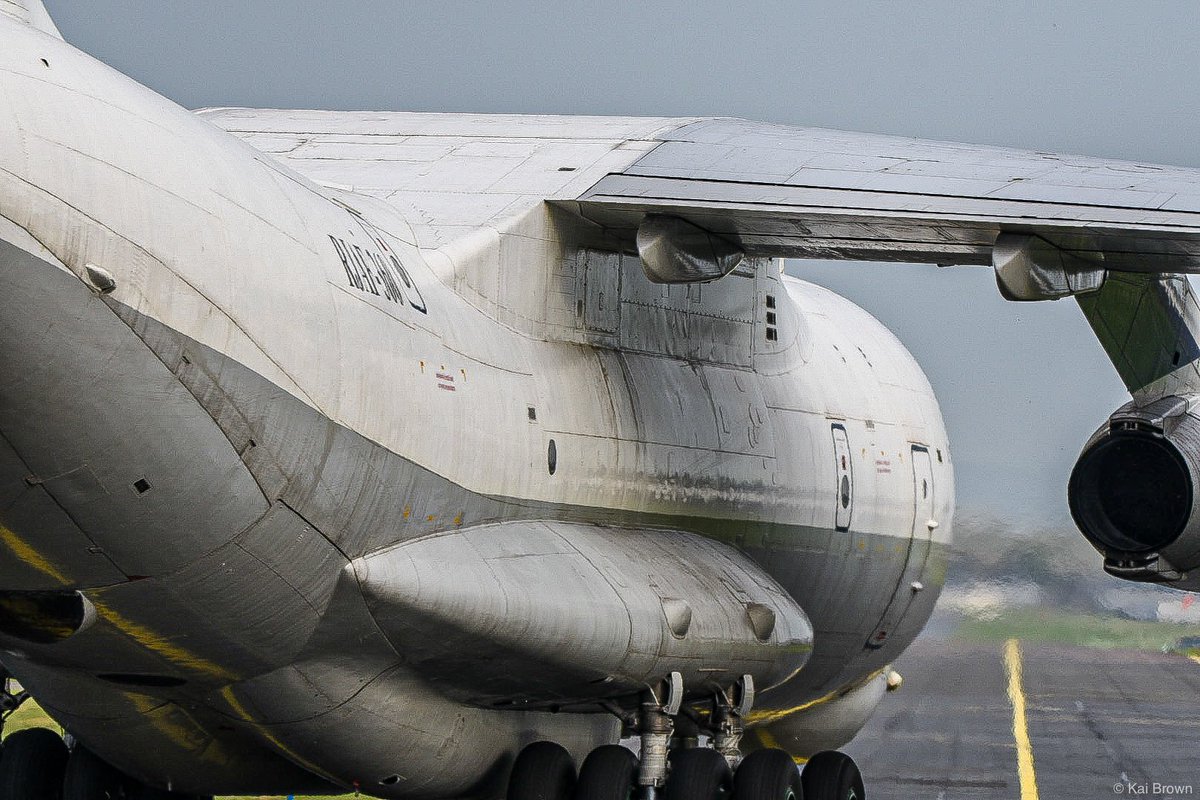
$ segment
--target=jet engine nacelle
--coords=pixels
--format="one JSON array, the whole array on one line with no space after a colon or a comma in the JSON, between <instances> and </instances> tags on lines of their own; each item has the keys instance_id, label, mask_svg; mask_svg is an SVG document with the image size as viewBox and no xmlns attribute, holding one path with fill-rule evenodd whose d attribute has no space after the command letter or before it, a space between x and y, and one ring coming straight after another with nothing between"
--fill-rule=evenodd
<instances>
[{"instance_id":1,"label":"jet engine nacelle","mask_svg":"<svg viewBox=\"0 0 1200 800\"><path fill-rule=\"evenodd\" d=\"M1200 398L1168 397L1140 408L1131 403L1118 410L1088 441L1072 473L1068 490L1069 506L1075 522L1089 542L1104 556L1106 572L1130 580L1169 583L1179 588L1200 588L1200 511L1197 504L1200 482L1200 410L1191 410Z\"/></svg>"}]
</instances>

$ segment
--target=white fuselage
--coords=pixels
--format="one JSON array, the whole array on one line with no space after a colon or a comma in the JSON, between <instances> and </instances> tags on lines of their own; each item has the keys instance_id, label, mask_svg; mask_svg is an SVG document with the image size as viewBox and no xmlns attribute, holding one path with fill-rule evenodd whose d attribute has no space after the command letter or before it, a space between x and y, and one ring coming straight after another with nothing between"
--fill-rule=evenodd
<instances>
[{"instance_id":1,"label":"white fuselage","mask_svg":"<svg viewBox=\"0 0 1200 800\"><path fill-rule=\"evenodd\" d=\"M929 383L900 342L867 313L824 289L783 276L778 261L752 258L718 283L668 286L649 282L635 257L566 244L572 221L544 202L436 248L421 247L411 225L394 207L351 191L319 186L249 145L52 38L0 17L0 238L92 287L103 274L115 284L103 301L177 374L193 346L255 376L276 393L270 406L239 406L220 369L205 378L231 400L222 406L187 384L229 440L262 492L224 523L220 540L206 539L200 524L163 523L151 546L126 547L133 523L92 527L89 534L124 577L168 581L282 502L315 528L349 561L416 539L498 521L481 501L528 510L532 518L699 532L745 552L793 594L815 622L817 651L792 690L777 696L777 710L849 684L878 669L915 635L929 610L897 589L921 577L935 593L941 575L928 550L949 540L953 479L945 431ZM327 501L346 515L330 523L287 492L306 469L319 478L330 457L311 470L274 448L260 421L292 405L450 487L426 493L388 482L378 462L357 467L351 491ZM134 609L106 619L142 646L186 669L190 662L161 642L188 639L187 628L145 630ZM115 584L108 571L93 579L51 559L22 588L106 590ZM633 148L570 166L583 184L645 151ZM257 675L225 668L202 670L218 692L253 681ZM200 455L172 441L143 443L184 470ZM309 769L321 747L300 757L284 733L271 733L263 741ZM296 651L264 661L263 674L289 666ZM337 764L320 764L320 775L350 780ZM187 344L168 353L160 328ZM96 500L75 509L62 505L84 523ZM278 486L252 460L271 459ZM38 551L38 542L14 529L22 547ZM863 646L880 625L879 650ZM239 639L237 620L228 621L229 640ZM129 403L154 405L152 392ZM73 454L54 456L74 470ZM222 665L218 651L198 655ZM780 548L795 530L796 546Z\"/></svg>"}]
</instances>

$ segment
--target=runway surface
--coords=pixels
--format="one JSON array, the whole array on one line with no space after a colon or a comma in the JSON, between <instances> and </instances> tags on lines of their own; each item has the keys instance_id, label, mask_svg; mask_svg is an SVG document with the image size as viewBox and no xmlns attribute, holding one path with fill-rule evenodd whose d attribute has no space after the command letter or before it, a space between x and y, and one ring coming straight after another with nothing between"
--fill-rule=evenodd
<instances>
[{"instance_id":1,"label":"runway surface","mask_svg":"<svg viewBox=\"0 0 1200 800\"><path fill-rule=\"evenodd\" d=\"M916 642L895 666L905 679L901 690L886 696L873 720L845 750L857 759L864 773L870 800L956 799L986 800L1103 800L1116 797L1200 797L1200 663L1178 655L1079 648L1020 642L1006 664L1006 644L969 644L957 641L924 639ZM1020 741L1027 736L1027 764L1019 768ZM1019 724L1023 700L1026 724Z\"/></svg>"}]
</instances>

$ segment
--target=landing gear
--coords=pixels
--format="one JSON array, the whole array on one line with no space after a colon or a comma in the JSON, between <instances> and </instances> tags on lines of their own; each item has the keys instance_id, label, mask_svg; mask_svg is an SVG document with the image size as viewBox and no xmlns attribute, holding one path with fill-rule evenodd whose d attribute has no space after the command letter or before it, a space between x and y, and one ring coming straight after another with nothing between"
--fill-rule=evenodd
<instances>
[{"instance_id":1,"label":"landing gear","mask_svg":"<svg viewBox=\"0 0 1200 800\"><path fill-rule=\"evenodd\" d=\"M522 749L513 765L507 792L507 800L570 800L576 783L576 770L570 754L558 744L543 741L531 744Z\"/></svg>"},{"instance_id":2,"label":"landing gear","mask_svg":"<svg viewBox=\"0 0 1200 800\"><path fill-rule=\"evenodd\" d=\"M823 751L810 758L803 771L801 778L806 800L865 800L866 795L863 780L858 767L851 757L838 751Z\"/></svg>"},{"instance_id":3,"label":"landing gear","mask_svg":"<svg viewBox=\"0 0 1200 800\"><path fill-rule=\"evenodd\" d=\"M580 769L573 800L635 800L640 760L631 750L619 745L605 745L594 750L588 755Z\"/></svg>"},{"instance_id":4,"label":"landing gear","mask_svg":"<svg viewBox=\"0 0 1200 800\"><path fill-rule=\"evenodd\" d=\"M644 800L656 800L658 790L666 784L670 740L674 732L674 717L679 713L683 698L683 681L680 673L674 671L668 679L655 688L647 691L643 697L636 725L641 737L641 759L637 783L642 788Z\"/></svg>"},{"instance_id":5,"label":"landing gear","mask_svg":"<svg viewBox=\"0 0 1200 800\"><path fill-rule=\"evenodd\" d=\"M731 770L738 768L741 759L740 742L744 732L744 721L752 708L755 696L753 677L745 674L730 690L718 689L715 694L711 718L713 748L725 758Z\"/></svg>"},{"instance_id":6,"label":"landing gear","mask_svg":"<svg viewBox=\"0 0 1200 800\"><path fill-rule=\"evenodd\" d=\"M722 800L731 796L733 792L733 776L726 758L715 750L704 748L695 748L676 752L671 758L671 771L663 793L664 800Z\"/></svg>"},{"instance_id":7,"label":"landing gear","mask_svg":"<svg viewBox=\"0 0 1200 800\"><path fill-rule=\"evenodd\" d=\"M65 773L69 752L61 737L46 728L33 728L15 732L6 739L3 756L0 760L0 798L7 800L61 800Z\"/></svg>"},{"instance_id":8,"label":"landing gear","mask_svg":"<svg viewBox=\"0 0 1200 800\"><path fill-rule=\"evenodd\" d=\"M32 728L15 732L6 739L0 762L0 800L213 800L213 798L182 794L153 789L123 774L78 743L70 750L58 734L46 728Z\"/></svg>"},{"instance_id":9,"label":"landing gear","mask_svg":"<svg viewBox=\"0 0 1200 800\"><path fill-rule=\"evenodd\" d=\"M803 790L800 772L790 754L780 749L767 749L753 752L743 759L737 770L734 785L734 796L743 800L805 800L808 796Z\"/></svg>"},{"instance_id":10,"label":"landing gear","mask_svg":"<svg viewBox=\"0 0 1200 800\"><path fill-rule=\"evenodd\" d=\"M133 783L120 772L79 744L75 745L67 762L63 786L62 800L122 800L129 797L129 792Z\"/></svg>"},{"instance_id":11,"label":"landing gear","mask_svg":"<svg viewBox=\"0 0 1200 800\"><path fill-rule=\"evenodd\" d=\"M539 741L522 750L513 766L507 800L867 800L861 773L851 757L835 750L818 753L800 771L790 753L780 749L756 750L742 757L740 744L755 697L753 679L747 674L731 685L712 686L712 704L708 709L696 702L684 708L682 675L673 672L669 678L645 691L636 712L612 703L604 707L622 720L624 735L637 734L641 741L641 758L622 746L604 745L589 753L577 776L570 755L557 744ZM700 746L707 737L709 746Z\"/></svg>"}]
</instances>

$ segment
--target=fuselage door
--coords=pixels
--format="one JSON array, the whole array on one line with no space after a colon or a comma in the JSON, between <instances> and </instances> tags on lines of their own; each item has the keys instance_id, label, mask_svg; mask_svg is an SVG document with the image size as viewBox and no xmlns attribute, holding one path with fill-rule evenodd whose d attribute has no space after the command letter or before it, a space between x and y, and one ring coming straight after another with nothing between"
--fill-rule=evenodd
<instances>
[{"instance_id":1,"label":"fuselage door","mask_svg":"<svg viewBox=\"0 0 1200 800\"><path fill-rule=\"evenodd\" d=\"M913 540L928 542L937 523L933 520L934 508L934 485L931 456L927 448L914 446L912 450L912 458L914 478L915 508L913 524Z\"/></svg>"},{"instance_id":2,"label":"fuselage door","mask_svg":"<svg viewBox=\"0 0 1200 800\"><path fill-rule=\"evenodd\" d=\"M849 531L853 507L853 477L850 451L846 429L841 423L833 423L832 428L836 466L836 499L835 526L838 531Z\"/></svg>"},{"instance_id":3,"label":"fuselage door","mask_svg":"<svg viewBox=\"0 0 1200 800\"><path fill-rule=\"evenodd\" d=\"M883 646L903 623L904 618L914 598L924 587L920 580L924 572L930 548L932 532L939 524L933 519L935 491L932 463L928 449L920 445L912 445L911 456L913 483L913 515L909 541L905 553L904 565L890 601L879 622L867 641L867 647L876 648Z\"/></svg>"}]
</instances>

